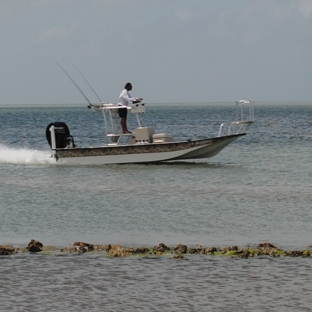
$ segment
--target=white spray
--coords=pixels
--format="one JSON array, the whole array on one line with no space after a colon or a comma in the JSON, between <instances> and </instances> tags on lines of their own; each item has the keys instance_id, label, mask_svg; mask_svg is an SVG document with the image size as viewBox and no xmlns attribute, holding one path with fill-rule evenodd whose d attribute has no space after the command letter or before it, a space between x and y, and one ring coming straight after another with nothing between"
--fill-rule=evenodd
<instances>
[{"instance_id":1,"label":"white spray","mask_svg":"<svg viewBox=\"0 0 312 312\"><path fill-rule=\"evenodd\" d=\"M0 164L28 164L33 165L54 164L55 160L49 157L51 153L42 151L26 148L13 148L0 144Z\"/></svg>"}]
</instances>

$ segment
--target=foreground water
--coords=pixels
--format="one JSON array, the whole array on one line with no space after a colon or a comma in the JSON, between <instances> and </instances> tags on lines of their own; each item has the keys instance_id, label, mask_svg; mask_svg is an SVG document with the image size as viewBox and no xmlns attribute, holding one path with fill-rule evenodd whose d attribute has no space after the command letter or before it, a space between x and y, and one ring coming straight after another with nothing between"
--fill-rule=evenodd
<instances>
[{"instance_id":1,"label":"foreground water","mask_svg":"<svg viewBox=\"0 0 312 312\"><path fill-rule=\"evenodd\" d=\"M0 108L0 196L0 244L26 245L34 237L45 245L66 246L78 241L103 244L116 243L126 246L153 246L163 242L169 245L181 243L192 246L198 243L207 246L245 245L268 241L285 249L307 249L312 244L311 229L312 215L311 211L312 105L300 103L268 104L256 105L256 122L247 135L229 146L216 157L198 161L178 162L154 165L113 165L96 167L88 166L57 166L47 157L50 153L45 138L45 128L52 121L66 121L78 145L95 145L102 140L102 116L94 114L82 107L26 107ZM312 302L310 298L311 258L264 258L246 260L197 255L178 260L171 257L153 257L114 259L98 255L40 255L18 254L14 256L1 257L0 308L18 311L71 310L117 311L121 309L155 311L231 311L235 310L278 311L308 311ZM212 136L217 134L219 123L236 117L233 104L197 105L191 106L153 106L148 108L145 121L155 127L157 132L170 132L178 139Z\"/></svg>"},{"instance_id":2,"label":"foreground water","mask_svg":"<svg viewBox=\"0 0 312 312\"><path fill-rule=\"evenodd\" d=\"M161 311L311 311L311 259L276 258L248 259L215 258L208 256L193 256L189 259L177 260L164 257L156 258L109 258L95 255L65 256L25 255L12 258L0 258L2 275L0 290L1 311Z\"/></svg>"}]
</instances>

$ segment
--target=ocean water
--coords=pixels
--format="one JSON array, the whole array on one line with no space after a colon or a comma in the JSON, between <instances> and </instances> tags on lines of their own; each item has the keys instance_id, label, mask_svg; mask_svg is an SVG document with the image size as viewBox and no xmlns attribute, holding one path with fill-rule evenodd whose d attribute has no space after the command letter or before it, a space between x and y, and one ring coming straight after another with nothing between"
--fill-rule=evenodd
<instances>
[{"instance_id":1,"label":"ocean water","mask_svg":"<svg viewBox=\"0 0 312 312\"><path fill-rule=\"evenodd\" d=\"M74 166L58 166L52 161L44 131L51 121L65 121L79 146L97 145L104 142L103 117L82 106L0 106L0 243L25 247L32 238L45 244L61 247L81 241L97 244L120 244L125 247L154 246L162 242L170 246L182 243L192 248L197 244L220 247L236 245L242 247L268 241L284 249L295 250L312 249L312 103L269 103L255 103L255 122L246 135L232 143L218 155L209 159L138 165ZM62 254L48 255L19 253L13 256L0 256L0 311L92 311L248 311L312 311L311 286L312 258L267 258L236 259L202 255L190 255L182 259L174 259L170 256L158 257L132 257L120 259L110 258L101 254L66 255ZM235 103L185 103L172 105L148 105L144 121L158 132L172 133L175 140L216 136L221 122L234 120L236 116ZM129 129L134 129L135 117L129 116Z\"/></svg>"}]
</instances>

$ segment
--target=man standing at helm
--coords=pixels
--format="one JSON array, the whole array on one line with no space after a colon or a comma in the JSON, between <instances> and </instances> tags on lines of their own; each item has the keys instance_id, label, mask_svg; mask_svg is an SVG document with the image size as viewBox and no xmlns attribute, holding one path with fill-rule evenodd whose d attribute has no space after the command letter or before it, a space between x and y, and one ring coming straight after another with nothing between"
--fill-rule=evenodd
<instances>
[{"instance_id":1,"label":"man standing at helm","mask_svg":"<svg viewBox=\"0 0 312 312\"><path fill-rule=\"evenodd\" d=\"M120 93L118 103L118 105L127 106L132 104L133 103L137 103L141 102L144 98L133 98L130 93L132 89L132 85L129 81L125 86L124 90ZM125 134L131 133L127 128L127 109L126 107L124 108L119 108L119 115L121 119L121 124L122 132Z\"/></svg>"}]
</instances>

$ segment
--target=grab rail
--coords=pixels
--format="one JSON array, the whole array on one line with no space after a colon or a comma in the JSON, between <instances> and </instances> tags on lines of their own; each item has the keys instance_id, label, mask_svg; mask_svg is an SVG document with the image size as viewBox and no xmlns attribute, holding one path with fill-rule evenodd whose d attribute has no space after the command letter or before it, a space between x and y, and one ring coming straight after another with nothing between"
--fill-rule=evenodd
<instances>
[{"instance_id":1,"label":"grab rail","mask_svg":"<svg viewBox=\"0 0 312 312\"><path fill-rule=\"evenodd\" d=\"M226 122L221 124L220 127L218 135L218 137L222 136L223 128L224 130L225 126L228 126L228 130L226 135L241 134L246 133L249 128L254 121L250 121L252 120L248 121L240 121ZM237 130L235 131L231 129L235 127L236 126Z\"/></svg>"},{"instance_id":2,"label":"grab rail","mask_svg":"<svg viewBox=\"0 0 312 312\"><path fill-rule=\"evenodd\" d=\"M247 132L247 131L253 122L254 124L254 106L253 108L254 101L252 100L238 100L240 101L236 101L236 115L237 121L227 122L221 123L218 135L220 137L224 131L224 127L228 126L228 130L226 135L238 134L242 134ZM247 120L244 120L244 105L250 106L249 107L249 115ZM235 130L231 129L235 127ZM239 112L239 107L240 109L240 115ZM241 118L241 120L238 119Z\"/></svg>"}]
</instances>

